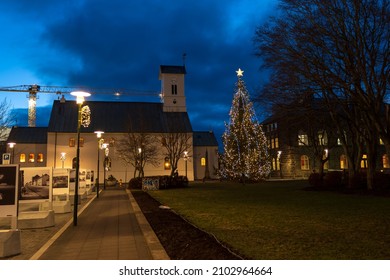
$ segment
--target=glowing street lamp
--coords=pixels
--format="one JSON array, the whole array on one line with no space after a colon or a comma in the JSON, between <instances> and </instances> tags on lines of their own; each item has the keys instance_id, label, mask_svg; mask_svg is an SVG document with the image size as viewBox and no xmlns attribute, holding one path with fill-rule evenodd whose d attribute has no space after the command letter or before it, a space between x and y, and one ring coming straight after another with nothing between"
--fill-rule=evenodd
<instances>
[{"instance_id":1,"label":"glowing street lamp","mask_svg":"<svg viewBox=\"0 0 390 280\"><path fill-rule=\"evenodd\" d=\"M97 198L99 198L99 171L100 159L99 150L101 149L102 143L102 139L103 141L105 140L101 138L104 133L103 131L97 131L93 132L97 135L98 141L97 158L97 176L96 180L97 190Z\"/></svg>"},{"instance_id":2,"label":"glowing street lamp","mask_svg":"<svg viewBox=\"0 0 390 280\"><path fill-rule=\"evenodd\" d=\"M184 156L183 156L185 163L185 175L187 178L187 163L189 156L188 155L188 151L184 151Z\"/></svg>"},{"instance_id":3,"label":"glowing street lamp","mask_svg":"<svg viewBox=\"0 0 390 280\"><path fill-rule=\"evenodd\" d=\"M8 145L10 147L11 151L11 158L10 163L12 164L14 161L14 148L16 144L17 143L11 142L9 142Z\"/></svg>"},{"instance_id":4,"label":"glowing street lamp","mask_svg":"<svg viewBox=\"0 0 390 280\"><path fill-rule=\"evenodd\" d=\"M80 127L82 124L85 128L89 125L90 121L90 111L88 106L82 106L86 96L87 97L91 95L91 94L87 92L80 91L71 92L71 95L76 96L76 102L78 105L78 112L77 135L77 143L76 166L76 173L75 184L74 207L74 213L73 222L74 226L77 226L77 221L78 201L79 176L80 162Z\"/></svg>"}]
</instances>

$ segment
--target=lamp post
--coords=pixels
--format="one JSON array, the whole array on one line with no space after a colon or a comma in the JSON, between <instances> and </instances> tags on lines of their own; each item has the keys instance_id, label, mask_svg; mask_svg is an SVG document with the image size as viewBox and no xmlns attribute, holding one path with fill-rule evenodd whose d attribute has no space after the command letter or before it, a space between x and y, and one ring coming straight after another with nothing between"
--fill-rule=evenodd
<instances>
[{"instance_id":1,"label":"lamp post","mask_svg":"<svg viewBox=\"0 0 390 280\"><path fill-rule=\"evenodd\" d=\"M8 143L8 144L11 150L11 158L10 163L13 164L14 162L14 148L16 144L17 143L11 142Z\"/></svg>"},{"instance_id":2,"label":"lamp post","mask_svg":"<svg viewBox=\"0 0 390 280\"><path fill-rule=\"evenodd\" d=\"M185 175L187 178L187 163L189 155L188 157L188 151L184 151L184 156L183 156L185 163Z\"/></svg>"},{"instance_id":3,"label":"lamp post","mask_svg":"<svg viewBox=\"0 0 390 280\"><path fill-rule=\"evenodd\" d=\"M101 140L104 140L100 137L102 137L103 131L97 131L93 132L96 133L98 140L97 157L97 176L96 180L97 190L97 198L99 198L99 174L100 158L99 151L101 147Z\"/></svg>"},{"instance_id":4,"label":"lamp post","mask_svg":"<svg viewBox=\"0 0 390 280\"><path fill-rule=\"evenodd\" d=\"M66 153L65 152L61 152L61 156L60 159L62 162L62 168L64 168L64 162L66 159Z\"/></svg>"},{"instance_id":5,"label":"lamp post","mask_svg":"<svg viewBox=\"0 0 390 280\"><path fill-rule=\"evenodd\" d=\"M108 171L108 164L109 166L108 162L109 148L108 149L109 145L110 144L104 143L102 144L102 148L103 148L105 152L104 167L104 184L103 186L105 191L106 187L106 171Z\"/></svg>"},{"instance_id":6,"label":"lamp post","mask_svg":"<svg viewBox=\"0 0 390 280\"><path fill-rule=\"evenodd\" d=\"M86 106L82 107L82 105L86 97L90 96L90 93L79 91L75 91L77 92L71 92L71 95L76 96L77 99L76 102L78 105L78 111L77 134L77 142L76 165L76 173L75 184L74 207L74 211L73 222L74 226L77 226L78 198L79 179L80 157L80 129L81 125L86 126L90 125L89 124L89 113L88 115L89 108ZM84 107L86 110L83 111Z\"/></svg>"},{"instance_id":7,"label":"lamp post","mask_svg":"<svg viewBox=\"0 0 390 280\"><path fill-rule=\"evenodd\" d=\"M279 164L280 174L280 178L283 178L282 168L281 157L282 151L279 150L277 156L277 160L276 164ZM277 166L276 166L277 168L279 167Z\"/></svg>"}]
</instances>

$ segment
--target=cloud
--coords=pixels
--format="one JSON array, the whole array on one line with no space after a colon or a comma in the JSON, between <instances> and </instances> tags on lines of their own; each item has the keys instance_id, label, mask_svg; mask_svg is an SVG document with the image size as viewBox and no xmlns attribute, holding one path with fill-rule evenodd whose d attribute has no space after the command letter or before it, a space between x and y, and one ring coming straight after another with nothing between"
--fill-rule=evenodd
<instances>
[{"instance_id":1,"label":"cloud","mask_svg":"<svg viewBox=\"0 0 390 280\"><path fill-rule=\"evenodd\" d=\"M118 88L125 88L158 92L160 88L158 77L159 65L165 64L183 65L182 54L187 53L185 62L187 70L186 83L187 106L194 129L211 127L220 130L224 129L223 121L228 119L228 110L231 104L236 77L235 72L240 66L244 71L244 79L252 95L262 76L258 71L259 61L254 57L252 39L256 28L273 10L277 0L259 1L246 0L240 1L227 0L205 1L175 0L155 1L114 0L108 1L99 0L47 1L43 0L35 1L33 6L28 0L21 0L6 4L0 2L0 7L12 14L17 14L17 19L25 23L25 33L29 48L23 52L25 66L48 85L79 86ZM110 100L111 96L99 96Z\"/></svg>"}]
</instances>

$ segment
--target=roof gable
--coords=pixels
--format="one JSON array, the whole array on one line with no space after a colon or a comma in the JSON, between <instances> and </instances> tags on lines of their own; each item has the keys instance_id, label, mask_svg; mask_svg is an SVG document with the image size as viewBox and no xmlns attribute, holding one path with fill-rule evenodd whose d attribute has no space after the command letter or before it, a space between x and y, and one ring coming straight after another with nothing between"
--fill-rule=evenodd
<instances>
[{"instance_id":1,"label":"roof gable","mask_svg":"<svg viewBox=\"0 0 390 280\"><path fill-rule=\"evenodd\" d=\"M212 131L198 131L193 133L193 145L196 146L218 146L218 143L214 134Z\"/></svg>"}]
</instances>

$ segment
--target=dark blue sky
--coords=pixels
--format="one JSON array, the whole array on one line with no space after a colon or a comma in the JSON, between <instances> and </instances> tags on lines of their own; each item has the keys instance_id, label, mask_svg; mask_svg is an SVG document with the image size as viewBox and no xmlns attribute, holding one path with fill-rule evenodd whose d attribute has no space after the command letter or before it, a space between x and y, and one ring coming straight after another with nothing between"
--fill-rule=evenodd
<instances>
[{"instance_id":1,"label":"dark blue sky","mask_svg":"<svg viewBox=\"0 0 390 280\"><path fill-rule=\"evenodd\" d=\"M264 82L265 74L259 71L260 60L254 56L254 46L252 41L256 27L263 23L276 9L277 0L242 0L238 1L224 0L200 0L196 1L184 0L145 1L123 0L72 0L66 1L26 0L0 1L0 28L2 37L0 47L1 62L0 67L0 86L10 86L36 83L40 85L99 87L112 88L125 88L137 91L160 91L160 82L158 78L159 65L183 65L182 54L186 53L186 85L187 107L194 130L214 130L219 137L224 130L224 122L229 120L228 115L234 91L234 86L237 79L235 71L239 68L244 70L244 80L251 96L255 95L256 91ZM6 96L20 116L17 125L27 125L27 103L26 93L8 93L0 92L3 100ZM53 100L57 99L56 95L40 94L37 104L37 126L47 126L48 117ZM91 100L115 100L111 95L95 95ZM158 98L148 97L151 102L159 102Z\"/></svg>"}]
</instances>

